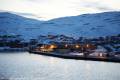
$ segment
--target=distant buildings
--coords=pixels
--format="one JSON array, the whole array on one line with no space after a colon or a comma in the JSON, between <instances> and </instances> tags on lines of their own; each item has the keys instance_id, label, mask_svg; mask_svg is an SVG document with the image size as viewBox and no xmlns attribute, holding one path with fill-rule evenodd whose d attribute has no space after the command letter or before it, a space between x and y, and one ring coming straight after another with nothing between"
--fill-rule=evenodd
<instances>
[{"instance_id":1,"label":"distant buildings","mask_svg":"<svg viewBox=\"0 0 120 80\"><path fill-rule=\"evenodd\" d=\"M0 47L18 48L25 48L26 50L31 49L31 50L35 48L38 51L51 52L55 51L53 52L64 53L74 52L81 53L85 53L88 57L88 55L91 56L118 56L120 53L120 35L114 36L110 36L94 38L89 38L81 37L78 39L77 40L71 37L70 37L63 35L49 35L45 36L41 35L37 38L35 39L30 39L29 42L24 41L24 39L23 39L18 35L12 35L10 36L6 35L2 35L4 36L0 36Z\"/></svg>"}]
</instances>

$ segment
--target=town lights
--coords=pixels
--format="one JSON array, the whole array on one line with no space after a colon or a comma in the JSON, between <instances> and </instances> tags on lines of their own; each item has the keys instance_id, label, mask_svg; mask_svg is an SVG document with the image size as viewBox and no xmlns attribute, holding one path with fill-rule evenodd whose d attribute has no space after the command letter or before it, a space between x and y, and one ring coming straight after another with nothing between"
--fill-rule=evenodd
<instances>
[{"instance_id":1,"label":"town lights","mask_svg":"<svg viewBox=\"0 0 120 80\"><path fill-rule=\"evenodd\" d=\"M42 46L40 48L42 49L46 47Z\"/></svg>"},{"instance_id":2,"label":"town lights","mask_svg":"<svg viewBox=\"0 0 120 80\"><path fill-rule=\"evenodd\" d=\"M79 45L75 45L76 49L77 48L81 47Z\"/></svg>"},{"instance_id":3,"label":"town lights","mask_svg":"<svg viewBox=\"0 0 120 80\"><path fill-rule=\"evenodd\" d=\"M66 43L65 45L66 49L68 46Z\"/></svg>"},{"instance_id":4,"label":"town lights","mask_svg":"<svg viewBox=\"0 0 120 80\"><path fill-rule=\"evenodd\" d=\"M86 47L89 48L90 46L91 45L87 44Z\"/></svg>"},{"instance_id":5,"label":"town lights","mask_svg":"<svg viewBox=\"0 0 120 80\"><path fill-rule=\"evenodd\" d=\"M51 50L52 49L57 47L54 45L50 45Z\"/></svg>"}]
</instances>

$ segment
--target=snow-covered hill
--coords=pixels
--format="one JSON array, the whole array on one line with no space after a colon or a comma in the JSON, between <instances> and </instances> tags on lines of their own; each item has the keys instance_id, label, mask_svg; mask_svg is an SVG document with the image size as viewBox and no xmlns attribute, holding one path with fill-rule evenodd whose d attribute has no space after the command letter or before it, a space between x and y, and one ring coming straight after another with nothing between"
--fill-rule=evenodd
<instances>
[{"instance_id":1,"label":"snow-covered hill","mask_svg":"<svg viewBox=\"0 0 120 80\"><path fill-rule=\"evenodd\" d=\"M66 17L55 19L49 21L44 23L45 24L41 24L41 29L43 32L47 32L42 30L44 30L48 29L46 30L49 31L49 32L54 34L54 33L65 34L74 36L78 37L77 36L95 37L100 36L112 35L120 33L120 12L107 12L105 13L91 14L87 14L76 16L70 17Z\"/></svg>"},{"instance_id":2,"label":"snow-covered hill","mask_svg":"<svg viewBox=\"0 0 120 80\"><path fill-rule=\"evenodd\" d=\"M21 30L24 31L26 31L28 27L29 28L36 28L36 26L40 24L42 21L40 21L33 19L26 18L12 13L6 12L1 12L0 15L0 34L20 34Z\"/></svg>"},{"instance_id":3,"label":"snow-covered hill","mask_svg":"<svg viewBox=\"0 0 120 80\"><path fill-rule=\"evenodd\" d=\"M32 19L24 18L26 17L18 16L18 15L5 12L1 12L3 13L0 13L0 34L11 34L9 33L16 34L20 34L24 36L24 38L31 38L35 37L39 35L43 35L54 34L54 35L59 34L63 34L69 36L76 37L76 38L81 36L88 37L97 37L102 36L113 35L120 34L120 12L109 12L93 14L85 14L77 16L65 17L54 19L47 21L40 21Z\"/></svg>"}]
</instances>

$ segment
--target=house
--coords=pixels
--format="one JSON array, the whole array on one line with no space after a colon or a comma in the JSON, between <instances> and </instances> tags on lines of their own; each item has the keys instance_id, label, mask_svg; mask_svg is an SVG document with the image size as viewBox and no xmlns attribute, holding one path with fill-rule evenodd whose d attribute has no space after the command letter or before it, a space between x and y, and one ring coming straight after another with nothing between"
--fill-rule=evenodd
<instances>
[{"instance_id":1,"label":"house","mask_svg":"<svg viewBox=\"0 0 120 80\"><path fill-rule=\"evenodd\" d=\"M66 45L60 44L62 45L57 45L57 48L54 49L55 52L60 53L67 53L71 52L71 50L66 43Z\"/></svg>"},{"instance_id":2,"label":"house","mask_svg":"<svg viewBox=\"0 0 120 80\"><path fill-rule=\"evenodd\" d=\"M53 52L56 47L57 49L57 46L53 44L40 44L36 46L35 51L46 52Z\"/></svg>"},{"instance_id":3,"label":"house","mask_svg":"<svg viewBox=\"0 0 120 80\"><path fill-rule=\"evenodd\" d=\"M98 46L97 49L95 49L93 53L89 54L89 56L96 57L107 57L107 53L108 54L106 49L104 47L100 46Z\"/></svg>"}]
</instances>

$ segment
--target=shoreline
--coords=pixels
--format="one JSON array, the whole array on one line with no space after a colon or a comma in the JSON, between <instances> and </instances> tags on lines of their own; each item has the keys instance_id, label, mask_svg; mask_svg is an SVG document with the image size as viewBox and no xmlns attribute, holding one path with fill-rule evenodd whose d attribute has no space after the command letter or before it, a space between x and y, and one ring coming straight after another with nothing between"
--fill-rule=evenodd
<instances>
[{"instance_id":1,"label":"shoreline","mask_svg":"<svg viewBox=\"0 0 120 80\"><path fill-rule=\"evenodd\" d=\"M54 57L66 59L70 59L79 60L83 60L96 61L100 61L109 62L113 62L120 63L120 59L116 58L106 58L108 57L104 58L91 57L87 57L75 55L70 55L62 54L48 53L43 53L39 52L29 51L30 54L37 54L41 55Z\"/></svg>"},{"instance_id":2,"label":"shoreline","mask_svg":"<svg viewBox=\"0 0 120 80\"><path fill-rule=\"evenodd\" d=\"M66 54L60 54L53 52L45 53L47 52L41 52L33 51L21 48L19 49L3 49L1 50L0 48L0 53L12 53L10 52L15 53L24 52L28 52L30 54L37 54L47 56L60 58L67 59L81 60L97 61L101 61L108 62L113 62L120 63L120 58L110 57L96 57L86 56L88 57L78 55Z\"/></svg>"},{"instance_id":3,"label":"shoreline","mask_svg":"<svg viewBox=\"0 0 120 80\"><path fill-rule=\"evenodd\" d=\"M27 50L28 49L20 48L10 48L8 49L0 49L0 53L3 52L1 53L5 53L16 52L26 52Z\"/></svg>"}]
</instances>

